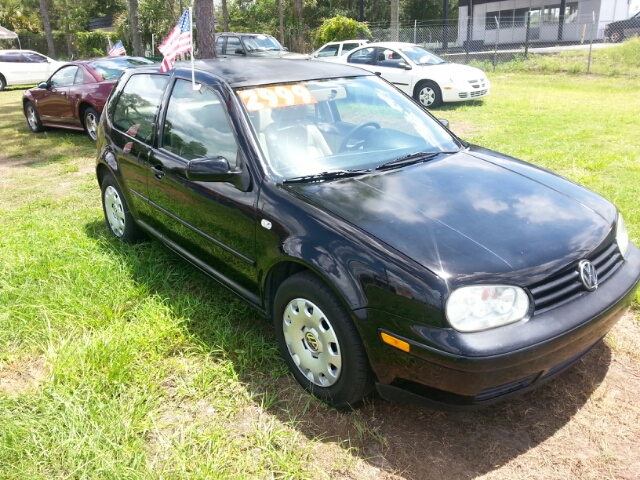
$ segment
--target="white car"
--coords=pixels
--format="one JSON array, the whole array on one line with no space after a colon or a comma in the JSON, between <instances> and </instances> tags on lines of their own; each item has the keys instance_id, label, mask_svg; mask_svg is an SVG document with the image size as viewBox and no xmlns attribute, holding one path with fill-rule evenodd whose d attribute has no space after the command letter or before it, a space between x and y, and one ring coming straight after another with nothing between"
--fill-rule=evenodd
<instances>
[{"instance_id":1,"label":"white car","mask_svg":"<svg viewBox=\"0 0 640 480\"><path fill-rule=\"evenodd\" d=\"M312 53L311 58L315 60L333 62L337 61L340 57L353 50L368 43L368 40L360 39L355 40L350 40L330 42L327 43Z\"/></svg>"},{"instance_id":2,"label":"white car","mask_svg":"<svg viewBox=\"0 0 640 480\"><path fill-rule=\"evenodd\" d=\"M401 42L381 42L367 44L341 57L337 61L354 65L378 74L404 92L412 96L424 106L430 108L436 108L444 102L457 102L485 97L490 93L490 84L486 75L481 69L449 62L416 44Z\"/></svg>"},{"instance_id":3,"label":"white car","mask_svg":"<svg viewBox=\"0 0 640 480\"><path fill-rule=\"evenodd\" d=\"M65 62L59 62L37 52L29 50L0 50L0 92L7 86L20 85L32 85L46 80Z\"/></svg>"}]
</instances>

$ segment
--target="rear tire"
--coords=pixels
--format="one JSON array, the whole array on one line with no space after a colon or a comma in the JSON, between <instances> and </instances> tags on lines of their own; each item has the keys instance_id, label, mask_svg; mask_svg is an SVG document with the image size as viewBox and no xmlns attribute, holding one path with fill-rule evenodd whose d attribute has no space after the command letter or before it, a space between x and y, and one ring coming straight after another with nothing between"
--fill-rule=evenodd
<instances>
[{"instance_id":1,"label":"rear tire","mask_svg":"<svg viewBox=\"0 0 640 480\"><path fill-rule=\"evenodd\" d=\"M127 243L136 243L144 239L145 235L135 221L131 213L124 196L116 180L111 174L107 174L102 181L101 187L103 210L107 225L112 234L117 238Z\"/></svg>"},{"instance_id":2,"label":"rear tire","mask_svg":"<svg viewBox=\"0 0 640 480\"><path fill-rule=\"evenodd\" d=\"M92 107L88 107L84 113L83 120L85 131L90 138L94 141L98 140L97 139L98 121L99 123L100 116L96 110Z\"/></svg>"},{"instance_id":3,"label":"rear tire","mask_svg":"<svg viewBox=\"0 0 640 480\"><path fill-rule=\"evenodd\" d=\"M363 343L355 326L345 308L330 288L319 278L310 271L305 271L290 277L284 281L276 293L273 312L276 335L281 353L294 377L302 387L320 399L337 408L349 406L357 403L373 390L374 379Z\"/></svg>"},{"instance_id":4,"label":"rear tire","mask_svg":"<svg viewBox=\"0 0 640 480\"><path fill-rule=\"evenodd\" d=\"M613 43L617 43L621 42L624 38L623 34L617 31L612 33L610 38Z\"/></svg>"},{"instance_id":5,"label":"rear tire","mask_svg":"<svg viewBox=\"0 0 640 480\"><path fill-rule=\"evenodd\" d=\"M442 103L442 94L438 85L432 81L421 81L416 87L414 95L414 98L426 108L438 108Z\"/></svg>"},{"instance_id":6,"label":"rear tire","mask_svg":"<svg viewBox=\"0 0 640 480\"><path fill-rule=\"evenodd\" d=\"M27 101L24 106L24 110L28 125L31 131L35 133L39 133L44 130L38 113L33 103L29 101Z\"/></svg>"}]
</instances>

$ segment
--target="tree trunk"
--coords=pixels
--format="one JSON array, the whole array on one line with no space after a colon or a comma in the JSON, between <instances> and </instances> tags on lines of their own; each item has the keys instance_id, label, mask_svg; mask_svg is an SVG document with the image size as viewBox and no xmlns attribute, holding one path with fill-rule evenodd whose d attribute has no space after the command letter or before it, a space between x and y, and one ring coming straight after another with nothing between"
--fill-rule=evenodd
<instances>
[{"instance_id":1,"label":"tree trunk","mask_svg":"<svg viewBox=\"0 0 640 480\"><path fill-rule=\"evenodd\" d=\"M216 58L215 43L215 30L214 21L213 2L210 0L194 0L194 18L196 19L197 31L197 41L198 53L197 58L204 59Z\"/></svg>"},{"instance_id":2,"label":"tree trunk","mask_svg":"<svg viewBox=\"0 0 640 480\"><path fill-rule=\"evenodd\" d=\"M52 58L56 57L55 56L55 49L52 32L49 14L49 5L48 0L39 0L40 7L40 11L42 16L43 27L45 31L46 38L48 51L48 56Z\"/></svg>"},{"instance_id":3,"label":"tree trunk","mask_svg":"<svg viewBox=\"0 0 640 480\"><path fill-rule=\"evenodd\" d=\"M132 40L134 51L134 56L143 56L144 53L142 43L141 34L139 26L138 7L138 0L128 0L129 8L129 19L131 28Z\"/></svg>"},{"instance_id":4,"label":"tree trunk","mask_svg":"<svg viewBox=\"0 0 640 480\"><path fill-rule=\"evenodd\" d=\"M398 41L399 37L398 27L399 19L399 0L391 0L391 10L390 41Z\"/></svg>"},{"instance_id":5,"label":"tree trunk","mask_svg":"<svg viewBox=\"0 0 640 480\"><path fill-rule=\"evenodd\" d=\"M222 4L223 22L224 31L227 32L229 31L228 17L227 0L222 0Z\"/></svg>"},{"instance_id":6,"label":"tree trunk","mask_svg":"<svg viewBox=\"0 0 640 480\"><path fill-rule=\"evenodd\" d=\"M277 0L277 2L279 13L279 38L280 44L284 46L284 23L283 19L284 15L283 8L283 0Z\"/></svg>"},{"instance_id":7,"label":"tree trunk","mask_svg":"<svg viewBox=\"0 0 640 480\"><path fill-rule=\"evenodd\" d=\"M294 20L296 24L296 26L301 27L303 19L302 20L303 0L294 0Z\"/></svg>"}]
</instances>

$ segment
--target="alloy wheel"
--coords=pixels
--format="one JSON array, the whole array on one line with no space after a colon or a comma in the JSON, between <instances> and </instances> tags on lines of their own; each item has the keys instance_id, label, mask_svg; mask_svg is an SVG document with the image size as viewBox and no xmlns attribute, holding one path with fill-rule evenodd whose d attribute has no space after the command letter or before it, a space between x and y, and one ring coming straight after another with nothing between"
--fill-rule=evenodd
<instances>
[{"instance_id":1,"label":"alloy wheel","mask_svg":"<svg viewBox=\"0 0 640 480\"><path fill-rule=\"evenodd\" d=\"M89 112L85 118L85 126L87 133L92 140L97 140L97 136L98 120L93 112Z\"/></svg>"},{"instance_id":2,"label":"alloy wheel","mask_svg":"<svg viewBox=\"0 0 640 480\"><path fill-rule=\"evenodd\" d=\"M32 107L31 105L27 107L27 120L31 129L34 130L38 128L38 122L37 115L33 106Z\"/></svg>"},{"instance_id":3,"label":"alloy wheel","mask_svg":"<svg viewBox=\"0 0 640 480\"><path fill-rule=\"evenodd\" d=\"M419 99L421 103L425 106L430 106L434 103L435 99L435 94L434 90L430 87L425 87L420 90L419 95Z\"/></svg>"}]
</instances>

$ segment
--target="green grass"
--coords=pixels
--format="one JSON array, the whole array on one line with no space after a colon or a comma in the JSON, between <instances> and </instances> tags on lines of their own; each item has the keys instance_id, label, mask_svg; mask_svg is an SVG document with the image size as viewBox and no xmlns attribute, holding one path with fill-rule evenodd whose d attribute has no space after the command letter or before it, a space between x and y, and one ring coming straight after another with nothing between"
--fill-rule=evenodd
<instances>
[{"instance_id":1,"label":"green grass","mask_svg":"<svg viewBox=\"0 0 640 480\"><path fill-rule=\"evenodd\" d=\"M606 76L640 76L640 38L634 37L617 46L593 50L590 66L588 60L589 50L571 50L556 54L542 54L530 53L526 60L522 54L512 61L498 63L495 70L495 74L506 73L559 73L582 74L587 73ZM493 65L491 60L480 61L474 61L470 64L489 72L493 72ZM498 58L502 55L498 51Z\"/></svg>"},{"instance_id":2,"label":"green grass","mask_svg":"<svg viewBox=\"0 0 640 480\"><path fill-rule=\"evenodd\" d=\"M272 327L239 300L154 241L130 247L110 238L102 217L98 187L94 178L94 145L81 133L51 130L38 136L29 132L20 108L21 90L0 92L0 351L0 477L9 479L68 478L328 478L359 474L354 462L363 443L375 443L383 452L388 442L378 428L355 412L339 414L318 403L293 384L277 351ZM613 201L623 211L633 239L640 241L639 187L640 77L501 74L492 76L492 94L484 102L447 106L435 113L450 120L452 129L468 140L530 161L588 186ZM312 434L298 426L310 415L338 418L334 423L345 426L336 440L341 448L332 450L320 430Z\"/></svg>"}]
</instances>

